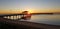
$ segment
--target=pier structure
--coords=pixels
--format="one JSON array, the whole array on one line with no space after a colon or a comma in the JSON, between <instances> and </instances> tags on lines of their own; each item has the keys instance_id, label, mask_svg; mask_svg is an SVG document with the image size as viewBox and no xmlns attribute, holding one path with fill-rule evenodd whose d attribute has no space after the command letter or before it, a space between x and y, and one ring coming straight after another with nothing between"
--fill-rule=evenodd
<instances>
[{"instance_id":1,"label":"pier structure","mask_svg":"<svg viewBox=\"0 0 60 29\"><path fill-rule=\"evenodd\" d=\"M8 17L9 16L10 19L11 17L12 16L13 16L13 19L15 15L16 17L16 19L18 15L22 15L20 14L14 14L14 15L1 15L0 18L0 28L3 29L3 28L6 29L60 29L60 24L59 26L57 25L52 25L40 23L31 22L27 21L20 21L17 19L17 20L13 20L5 18L3 17L6 16Z\"/></svg>"}]
</instances>

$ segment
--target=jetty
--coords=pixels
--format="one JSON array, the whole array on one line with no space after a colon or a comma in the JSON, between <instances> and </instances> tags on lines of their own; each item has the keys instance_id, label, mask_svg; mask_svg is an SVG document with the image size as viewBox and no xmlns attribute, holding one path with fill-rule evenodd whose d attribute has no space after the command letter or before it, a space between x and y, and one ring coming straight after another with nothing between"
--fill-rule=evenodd
<instances>
[{"instance_id":1,"label":"jetty","mask_svg":"<svg viewBox=\"0 0 60 29\"><path fill-rule=\"evenodd\" d=\"M11 16L11 15L2 15L4 16L0 16L0 29L60 29L60 24L59 26L57 25L52 25L40 23L31 22L27 21L25 21L13 20L5 18L2 17L5 16ZM12 15L12 17L13 16L15 15ZM17 16L17 15L16 14L16 16Z\"/></svg>"}]
</instances>

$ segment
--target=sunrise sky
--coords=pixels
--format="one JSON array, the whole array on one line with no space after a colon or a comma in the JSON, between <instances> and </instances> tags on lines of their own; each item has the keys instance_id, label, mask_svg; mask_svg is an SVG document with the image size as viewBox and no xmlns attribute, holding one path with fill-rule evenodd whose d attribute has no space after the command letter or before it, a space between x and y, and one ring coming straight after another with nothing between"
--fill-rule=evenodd
<instances>
[{"instance_id":1,"label":"sunrise sky","mask_svg":"<svg viewBox=\"0 0 60 29\"><path fill-rule=\"evenodd\" d=\"M22 11L26 11L26 10L32 13L49 13L53 12L51 13L56 12L60 12L60 0L0 0L0 14L8 14L21 13Z\"/></svg>"}]
</instances>

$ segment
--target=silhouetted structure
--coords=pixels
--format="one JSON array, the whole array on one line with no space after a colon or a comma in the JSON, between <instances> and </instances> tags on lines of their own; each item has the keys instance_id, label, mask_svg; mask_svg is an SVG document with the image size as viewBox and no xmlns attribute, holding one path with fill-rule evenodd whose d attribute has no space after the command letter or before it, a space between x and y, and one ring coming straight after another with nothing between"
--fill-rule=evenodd
<instances>
[{"instance_id":1,"label":"silhouetted structure","mask_svg":"<svg viewBox=\"0 0 60 29\"><path fill-rule=\"evenodd\" d=\"M21 13L24 15L20 18L26 20L27 20L31 18L31 14L29 13L27 12L29 11L25 11Z\"/></svg>"}]
</instances>

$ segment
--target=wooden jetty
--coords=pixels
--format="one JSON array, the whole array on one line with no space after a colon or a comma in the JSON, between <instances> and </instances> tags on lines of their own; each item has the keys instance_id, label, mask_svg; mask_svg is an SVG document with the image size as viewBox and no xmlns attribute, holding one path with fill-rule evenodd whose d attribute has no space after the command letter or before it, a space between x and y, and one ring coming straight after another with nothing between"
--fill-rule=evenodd
<instances>
[{"instance_id":1,"label":"wooden jetty","mask_svg":"<svg viewBox=\"0 0 60 29\"><path fill-rule=\"evenodd\" d=\"M0 18L0 24L1 24L0 28L3 29L3 28L6 29L60 29L60 26L52 25L44 24L40 23L36 23L32 22L23 21L11 20L3 18Z\"/></svg>"},{"instance_id":2,"label":"wooden jetty","mask_svg":"<svg viewBox=\"0 0 60 29\"><path fill-rule=\"evenodd\" d=\"M14 14L12 15L1 15L0 18L0 29L60 29L60 24L59 26L55 25L51 25L39 23L31 22L25 21L13 20L5 18L2 17L6 16L10 16L9 17L13 16L22 15L20 14ZM15 17L13 17L13 18L14 18Z\"/></svg>"}]
</instances>

